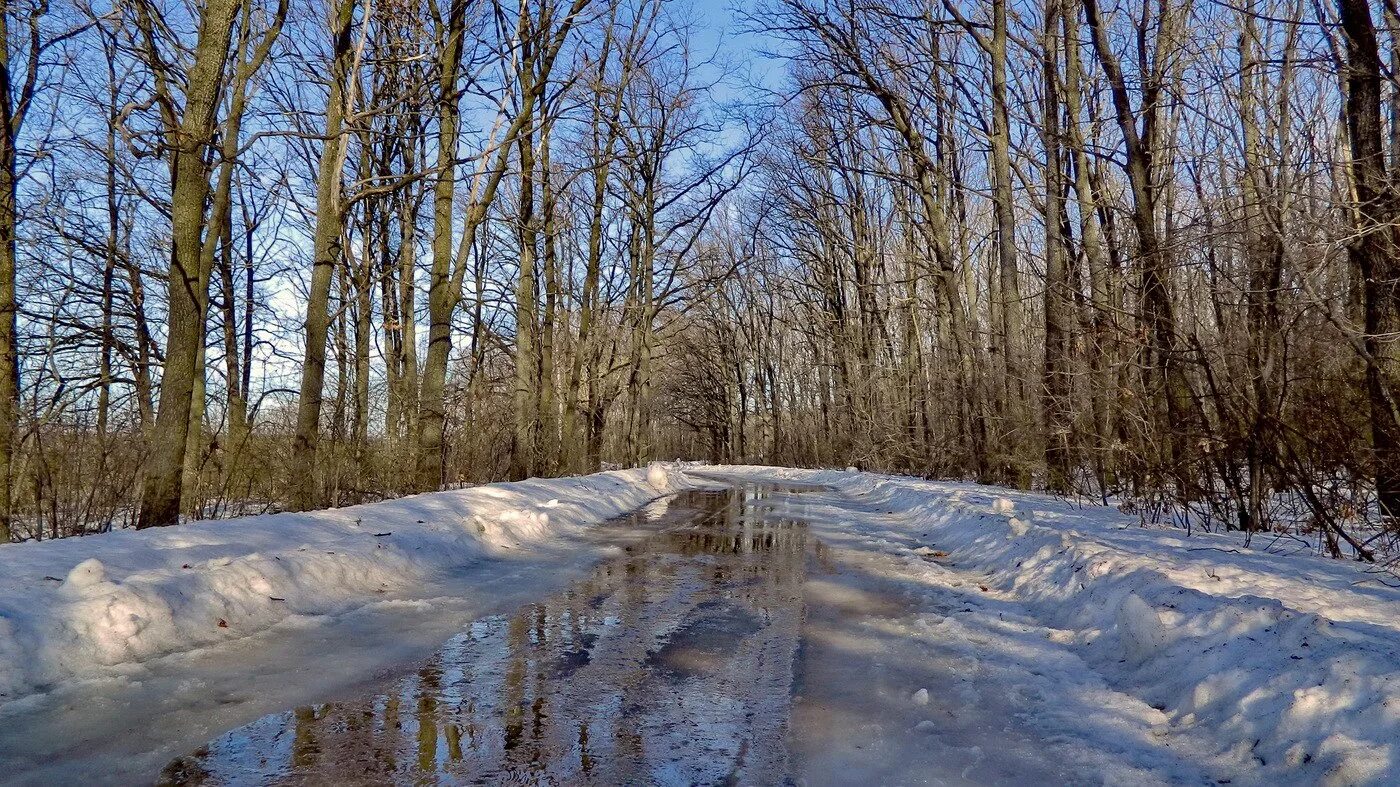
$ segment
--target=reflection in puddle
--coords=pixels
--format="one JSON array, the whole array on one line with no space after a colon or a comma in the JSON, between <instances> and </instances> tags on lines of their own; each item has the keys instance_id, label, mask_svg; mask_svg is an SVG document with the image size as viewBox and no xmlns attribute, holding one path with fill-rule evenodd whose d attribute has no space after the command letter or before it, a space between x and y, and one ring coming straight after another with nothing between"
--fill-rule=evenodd
<instances>
[{"instance_id":1,"label":"reflection in puddle","mask_svg":"<svg viewBox=\"0 0 1400 787\"><path fill-rule=\"evenodd\" d=\"M169 765L161 776L164 783L546 783L781 783L788 774L786 736L802 606L806 537L800 488L749 486L731 491L682 493L618 521L621 526L644 528L653 534L557 596L505 616L482 618L448 642L429 663L381 693L270 715L225 735Z\"/></svg>"}]
</instances>

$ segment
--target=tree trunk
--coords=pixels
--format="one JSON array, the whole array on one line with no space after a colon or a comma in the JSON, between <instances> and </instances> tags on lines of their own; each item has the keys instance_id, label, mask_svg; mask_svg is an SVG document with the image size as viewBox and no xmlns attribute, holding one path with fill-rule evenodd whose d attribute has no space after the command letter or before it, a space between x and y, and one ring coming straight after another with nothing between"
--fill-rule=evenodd
<instances>
[{"instance_id":1,"label":"tree trunk","mask_svg":"<svg viewBox=\"0 0 1400 787\"><path fill-rule=\"evenodd\" d=\"M1152 433L1160 438L1167 472L1175 479L1177 495L1193 496L1195 484L1189 472L1187 448L1195 435L1196 415L1191 388L1184 367L1183 348L1177 331L1169 278L1169 269L1157 225L1157 199L1154 168L1154 140L1161 91L1160 74L1150 73L1143 78L1142 123L1146 133L1139 133L1124 74L1109 41L1107 31L1101 19L1096 0L1082 0L1095 48L1108 80L1117 122L1125 144L1127 173L1133 202L1132 219L1137 235L1142 287L1142 314L1150 350L1148 391ZM1158 30L1158 48L1165 47L1166 32ZM1161 68L1161 57L1152 62Z\"/></svg>"},{"instance_id":2,"label":"tree trunk","mask_svg":"<svg viewBox=\"0 0 1400 787\"><path fill-rule=\"evenodd\" d=\"M434 181L432 255L428 297L429 325L427 351L418 404L417 427L414 432L416 447L416 490L422 492L439 488L444 481L443 440L445 425L445 396L447 368L451 346L451 321L459 298L454 283L453 219L460 110L458 86L467 6L466 0L453 0L445 27L439 27L439 36L443 42L438 61L439 75L436 95L438 131ZM462 245L468 248L478 218L469 216Z\"/></svg>"},{"instance_id":3,"label":"tree trunk","mask_svg":"<svg viewBox=\"0 0 1400 787\"><path fill-rule=\"evenodd\" d=\"M537 473L538 406L539 366L537 296L537 271L538 229L536 225L534 188L535 172L535 144L533 123L528 123L520 132L518 144L520 173L517 237L518 241L518 269L514 310L516 334L513 400L514 414L514 441L511 455L510 476L514 481L529 478ZM530 113L533 109L525 108L521 112Z\"/></svg>"},{"instance_id":4,"label":"tree trunk","mask_svg":"<svg viewBox=\"0 0 1400 787\"><path fill-rule=\"evenodd\" d=\"M1023 331L1015 231L1015 220L1009 146L1010 124L1007 91L1007 33L1006 0L992 0L993 29L990 43L992 124L990 147L992 163L991 174L995 217L998 272L997 310L1000 322L993 328L999 334L997 343L1000 353L999 415L1005 420L1001 430L1003 436L1014 433L1022 419L1023 386L1021 382L1020 347Z\"/></svg>"},{"instance_id":5,"label":"tree trunk","mask_svg":"<svg viewBox=\"0 0 1400 787\"><path fill-rule=\"evenodd\" d=\"M202 11L193 62L186 79L183 113L177 128L171 128L172 148L171 234L172 246L169 280L167 347L158 408L153 429L138 528L176 524L180 517L182 477L194 386L207 306L209 271L202 264L203 237L206 221L205 204L210 191L208 151L216 126L216 118L234 18L241 6L240 0L208 0ZM151 12L142 4L143 14Z\"/></svg>"},{"instance_id":6,"label":"tree trunk","mask_svg":"<svg viewBox=\"0 0 1400 787\"><path fill-rule=\"evenodd\" d=\"M11 527L13 502L11 488L13 456L17 428L19 379L16 288L16 191L17 181L14 124L11 118L8 78L8 32L0 20L0 51L0 78L6 83L0 86L0 170L0 543L8 543L12 537ZM9 15L0 12L1 21Z\"/></svg>"},{"instance_id":7,"label":"tree trunk","mask_svg":"<svg viewBox=\"0 0 1400 787\"><path fill-rule=\"evenodd\" d=\"M289 504L292 510L310 510L322 506L317 457L323 400L327 342L330 324L330 292L334 275L343 258L342 242L344 213L341 196L342 172L347 144L343 121L353 108L352 63L355 56L354 36L355 0L336 0L330 21L332 52L329 92L325 114L325 129L318 169L315 229L313 235L313 265L304 326L305 346L292 455Z\"/></svg>"},{"instance_id":8,"label":"tree trunk","mask_svg":"<svg viewBox=\"0 0 1400 787\"><path fill-rule=\"evenodd\" d=\"M1065 69L1064 91L1068 136L1074 164L1074 191L1078 209L1080 240L1089 273L1090 335L1088 350L1091 406L1094 440L1093 464L1096 468L1101 493L1106 494L1109 486L1114 483L1114 416L1117 384L1115 375L1118 341L1114 331L1115 305L1112 295L1111 271L1097 214L1097 199L1092 182L1087 144L1081 122L1083 88L1078 9L1064 8L1061 15L1064 29Z\"/></svg>"},{"instance_id":9,"label":"tree trunk","mask_svg":"<svg viewBox=\"0 0 1400 787\"><path fill-rule=\"evenodd\" d=\"M1061 148L1058 60L1059 56L1059 0L1046 0L1043 36L1043 99L1042 132L1045 150L1044 176L1045 190L1044 215L1046 275L1044 315L1045 329L1042 406L1045 426L1044 454L1047 470L1047 486L1051 491L1062 493L1070 490L1072 410L1070 404L1072 365L1070 349L1072 301L1069 270L1064 251L1062 224L1064 217L1064 189Z\"/></svg>"},{"instance_id":10,"label":"tree trunk","mask_svg":"<svg viewBox=\"0 0 1400 787\"><path fill-rule=\"evenodd\" d=\"M542 124L540 140L541 239L543 244L543 267L542 274L545 298L540 327L540 358L538 380L538 398L537 462L544 475L556 475L561 468L558 403L556 392L556 359L559 349L557 342L559 335L558 313L561 308L561 286L559 266L559 245L558 198L551 168L551 135L553 124L551 117Z\"/></svg>"},{"instance_id":11,"label":"tree trunk","mask_svg":"<svg viewBox=\"0 0 1400 787\"><path fill-rule=\"evenodd\" d=\"M1365 346L1367 353L1366 384L1370 410L1377 499L1382 516L1390 520L1400 515L1400 423L1394 396L1396 381L1400 379L1400 292L1400 261L1394 223L1400 214L1387 175L1381 112L1383 68L1370 9L1365 0L1337 0L1346 45L1347 57L1345 112L1359 225L1347 251L1352 262L1361 272L1364 284Z\"/></svg>"}]
</instances>

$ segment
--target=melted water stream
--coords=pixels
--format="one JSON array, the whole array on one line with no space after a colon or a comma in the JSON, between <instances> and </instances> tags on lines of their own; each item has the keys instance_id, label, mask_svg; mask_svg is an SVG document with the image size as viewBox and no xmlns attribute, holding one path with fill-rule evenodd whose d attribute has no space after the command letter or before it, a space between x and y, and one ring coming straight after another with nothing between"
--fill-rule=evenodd
<instances>
[{"instance_id":1,"label":"melted water stream","mask_svg":"<svg viewBox=\"0 0 1400 787\"><path fill-rule=\"evenodd\" d=\"M802 620L808 541L800 487L750 485L727 491L686 492L660 501L613 524L649 534L563 592L507 615L477 619L415 672L361 696L273 714L228 733L170 764L161 775L164 783L602 783L781 783L790 776L787 736Z\"/></svg>"}]
</instances>

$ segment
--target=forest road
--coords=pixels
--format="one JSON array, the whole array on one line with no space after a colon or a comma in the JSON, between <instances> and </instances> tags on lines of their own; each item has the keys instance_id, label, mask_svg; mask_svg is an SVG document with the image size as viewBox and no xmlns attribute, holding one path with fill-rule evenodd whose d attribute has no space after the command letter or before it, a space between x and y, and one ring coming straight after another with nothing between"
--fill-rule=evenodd
<instances>
[{"instance_id":1,"label":"forest road","mask_svg":"<svg viewBox=\"0 0 1400 787\"><path fill-rule=\"evenodd\" d=\"M950 565L920 529L830 489L735 479L732 488L676 493L608 524L627 546L557 592L523 602L512 613L481 616L462 627L430 657L233 728L180 756L149 763L149 778L169 784L958 784L1215 781L1133 719L1135 701L1080 678L1084 666L1010 599L994 597L976 576ZM1103 695L1124 703L1127 729L1063 731L1079 723L1086 701L1101 711Z\"/></svg>"}]
</instances>

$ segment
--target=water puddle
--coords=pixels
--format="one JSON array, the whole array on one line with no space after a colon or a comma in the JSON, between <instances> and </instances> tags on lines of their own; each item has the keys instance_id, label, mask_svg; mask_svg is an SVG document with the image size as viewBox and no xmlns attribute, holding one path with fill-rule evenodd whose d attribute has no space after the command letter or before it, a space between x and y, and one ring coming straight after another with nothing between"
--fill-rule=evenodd
<instances>
[{"instance_id":1,"label":"water puddle","mask_svg":"<svg viewBox=\"0 0 1400 787\"><path fill-rule=\"evenodd\" d=\"M750 485L732 490L681 493L613 523L650 533L565 591L507 616L486 617L471 624L417 671L361 696L273 714L240 728L169 764L160 776L165 784L287 783L452 783L604 784L783 783L791 771L786 741L803 610L803 589L809 547L801 487Z\"/></svg>"}]
</instances>

